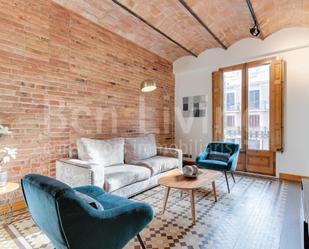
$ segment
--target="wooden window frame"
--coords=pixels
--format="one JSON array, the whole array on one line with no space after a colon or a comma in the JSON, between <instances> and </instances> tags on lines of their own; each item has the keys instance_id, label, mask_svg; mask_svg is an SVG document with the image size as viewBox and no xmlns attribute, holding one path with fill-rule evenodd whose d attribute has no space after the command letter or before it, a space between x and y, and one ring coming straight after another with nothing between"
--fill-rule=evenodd
<instances>
[{"instance_id":1,"label":"wooden window frame","mask_svg":"<svg viewBox=\"0 0 309 249\"><path fill-rule=\"evenodd\" d=\"M265 59L259 60L221 68L217 71L213 73L213 94L215 90L217 95L213 95L213 137L215 141L222 141L224 136L224 89L223 76L224 72L238 70L242 70L242 91L241 110L242 114L241 121L241 126L242 134L241 143L240 168L242 170L273 175L275 174L275 151L283 151L284 147L283 140L283 126L284 90L285 68L285 64L283 60L272 57ZM270 125L269 150L248 150L248 144L249 139L248 128L249 123L248 102L249 95L248 90L248 69L252 67L262 66L267 64L270 65L270 76L269 103L270 107L269 114ZM267 164L263 167L259 168L258 164L267 161ZM246 165L250 165L250 167L246 169Z\"/></svg>"}]
</instances>

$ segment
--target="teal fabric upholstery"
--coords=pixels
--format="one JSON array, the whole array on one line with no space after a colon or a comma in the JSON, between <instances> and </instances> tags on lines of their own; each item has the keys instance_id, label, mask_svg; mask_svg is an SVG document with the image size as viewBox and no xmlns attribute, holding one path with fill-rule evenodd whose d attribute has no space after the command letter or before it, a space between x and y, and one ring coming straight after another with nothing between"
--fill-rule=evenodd
<instances>
[{"instance_id":1,"label":"teal fabric upholstery","mask_svg":"<svg viewBox=\"0 0 309 249\"><path fill-rule=\"evenodd\" d=\"M236 183L233 173L236 170L240 148L239 144L223 142L210 142L206 148L201 154L200 153L196 159L196 165L201 168L220 171L224 172L228 191L230 194L229 180L228 182L227 172L230 172L233 179L234 183ZM230 155L228 162L225 162L217 160L212 160L208 159L208 156L211 151L223 153L229 153Z\"/></svg>"},{"instance_id":2,"label":"teal fabric upholstery","mask_svg":"<svg viewBox=\"0 0 309 249\"><path fill-rule=\"evenodd\" d=\"M206 149L196 158L196 165L202 168L215 170L222 171L235 171L237 166L238 159L240 148L238 144L223 142L213 142L209 143ZM208 155L210 151L214 151L224 153L229 153L230 157L227 163L225 162L214 160L210 160L208 159Z\"/></svg>"},{"instance_id":3,"label":"teal fabric upholstery","mask_svg":"<svg viewBox=\"0 0 309 249\"><path fill-rule=\"evenodd\" d=\"M67 185L56 180L45 176L34 174L26 175L22 180L22 187L25 199L30 212L35 222L49 238L56 249L121 249L144 228L153 218L153 209L147 204L130 200L110 194L106 193L100 188L93 186L86 186L73 189ZM100 202L105 209L101 211L94 208L76 195L74 191L75 190L88 195Z\"/></svg>"}]
</instances>

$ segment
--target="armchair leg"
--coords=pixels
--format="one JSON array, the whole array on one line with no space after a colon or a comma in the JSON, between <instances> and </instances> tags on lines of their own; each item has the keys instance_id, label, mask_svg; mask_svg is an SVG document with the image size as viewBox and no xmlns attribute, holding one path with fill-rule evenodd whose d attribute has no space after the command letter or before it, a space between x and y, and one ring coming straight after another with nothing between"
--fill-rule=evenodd
<instances>
[{"instance_id":1,"label":"armchair leg","mask_svg":"<svg viewBox=\"0 0 309 249\"><path fill-rule=\"evenodd\" d=\"M234 176L232 171L231 170L231 175L234 182L235 184L236 182Z\"/></svg>"},{"instance_id":2,"label":"armchair leg","mask_svg":"<svg viewBox=\"0 0 309 249\"><path fill-rule=\"evenodd\" d=\"M137 237L141 246L142 249L146 249L146 247L139 233L137 236Z\"/></svg>"},{"instance_id":3,"label":"armchair leg","mask_svg":"<svg viewBox=\"0 0 309 249\"><path fill-rule=\"evenodd\" d=\"M228 180L227 173L228 172L224 171L226 182L228 190L228 193L230 193L230 189Z\"/></svg>"}]
</instances>

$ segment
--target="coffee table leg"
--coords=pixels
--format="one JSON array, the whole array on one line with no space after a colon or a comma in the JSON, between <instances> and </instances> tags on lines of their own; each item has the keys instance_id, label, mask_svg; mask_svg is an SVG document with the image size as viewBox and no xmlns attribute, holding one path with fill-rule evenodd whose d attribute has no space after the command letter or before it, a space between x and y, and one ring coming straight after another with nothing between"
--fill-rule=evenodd
<instances>
[{"instance_id":1,"label":"coffee table leg","mask_svg":"<svg viewBox=\"0 0 309 249\"><path fill-rule=\"evenodd\" d=\"M169 195L170 189L170 187L167 187L165 191L164 201L163 205L163 209L162 214L164 214L166 207Z\"/></svg>"},{"instance_id":2,"label":"coffee table leg","mask_svg":"<svg viewBox=\"0 0 309 249\"><path fill-rule=\"evenodd\" d=\"M194 224L196 223L195 212L195 201L194 190L191 190L190 193L191 205L192 219L192 223Z\"/></svg>"},{"instance_id":3,"label":"coffee table leg","mask_svg":"<svg viewBox=\"0 0 309 249\"><path fill-rule=\"evenodd\" d=\"M215 202L217 202L217 198L216 189L215 181L213 181L212 184L214 196Z\"/></svg>"},{"instance_id":4,"label":"coffee table leg","mask_svg":"<svg viewBox=\"0 0 309 249\"><path fill-rule=\"evenodd\" d=\"M180 190L180 198L183 198L183 190Z\"/></svg>"}]
</instances>

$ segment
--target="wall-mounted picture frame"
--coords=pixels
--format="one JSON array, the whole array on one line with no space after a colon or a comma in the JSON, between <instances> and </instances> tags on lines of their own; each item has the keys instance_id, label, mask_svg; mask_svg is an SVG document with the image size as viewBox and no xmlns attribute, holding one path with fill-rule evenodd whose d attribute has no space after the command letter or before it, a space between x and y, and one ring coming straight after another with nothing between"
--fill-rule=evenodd
<instances>
[{"instance_id":1,"label":"wall-mounted picture frame","mask_svg":"<svg viewBox=\"0 0 309 249\"><path fill-rule=\"evenodd\" d=\"M202 117L206 117L206 96L204 95L201 95L197 96L193 96L183 97L183 101L182 106L183 117L197 117L195 118Z\"/></svg>"}]
</instances>

